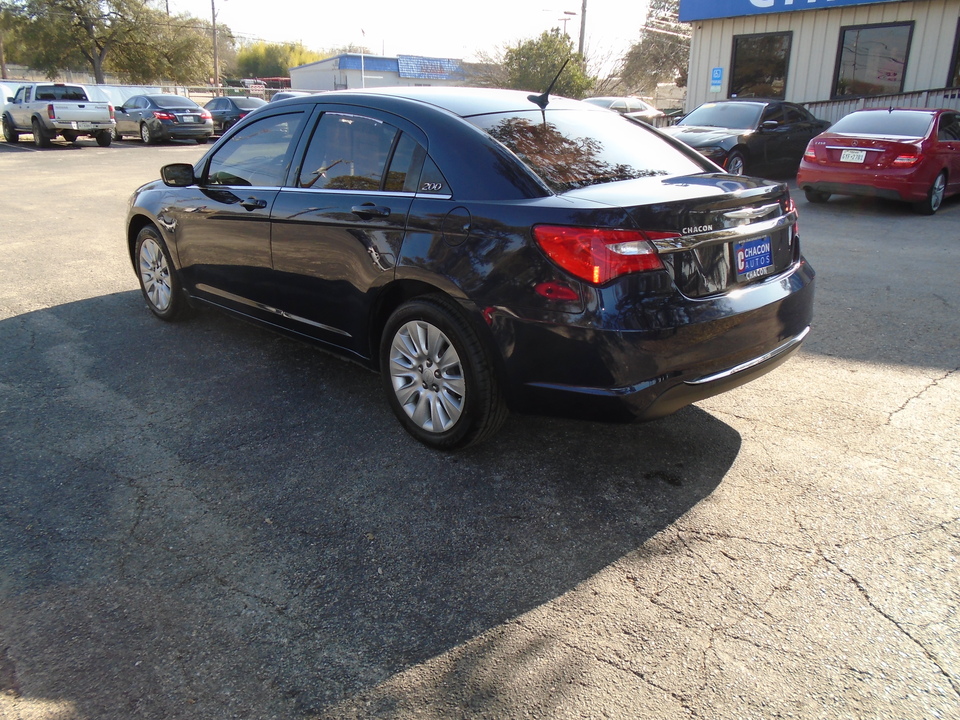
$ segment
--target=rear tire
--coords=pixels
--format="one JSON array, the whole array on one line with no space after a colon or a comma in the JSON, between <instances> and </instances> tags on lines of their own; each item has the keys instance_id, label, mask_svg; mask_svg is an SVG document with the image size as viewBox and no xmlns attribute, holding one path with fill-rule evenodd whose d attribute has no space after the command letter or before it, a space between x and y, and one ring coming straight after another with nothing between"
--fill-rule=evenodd
<instances>
[{"instance_id":1,"label":"rear tire","mask_svg":"<svg viewBox=\"0 0 960 720\"><path fill-rule=\"evenodd\" d=\"M196 138L195 141L198 144L207 144L210 138L206 137L201 137L203 138Z\"/></svg>"},{"instance_id":2,"label":"rear tire","mask_svg":"<svg viewBox=\"0 0 960 720\"><path fill-rule=\"evenodd\" d=\"M929 215L935 214L942 204L945 195L947 183L947 175L945 170L937 176L927 194L926 200L919 202L913 204L913 208L918 214Z\"/></svg>"},{"instance_id":3,"label":"rear tire","mask_svg":"<svg viewBox=\"0 0 960 720\"><path fill-rule=\"evenodd\" d=\"M188 302L161 234L154 225L146 225L138 234L135 249L135 261L141 290L149 308L157 317L165 321L172 321L184 319L193 313Z\"/></svg>"},{"instance_id":4,"label":"rear tire","mask_svg":"<svg viewBox=\"0 0 960 720\"><path fill-rule=\"evenodd\" d=\"M826 192L811 190L804 190L805 196L808 202L813 203L826 203L832 195Z\"/></svg>"},{"instance_id":5,"label":"rear tire","mask_svg":"<svg viewBox=\"0 0 960 720\"><path fill-rule=\"evenodd\" d=\"M46 133L37 119L32 120L32 132L35 146L39 148L48 148L52 146L51 138Z\"/></svg>"},{"instance_id":6,"label":"rear tire","mask_svg":"<svg viewBox=\"0 0 960 720\"><path fill-rule=\"evenodd\" d=\"M142 123L140 127L140 135L143 143L148 145L156 143L156 139L151 131L149 126L145 123Z\"/></svg>"},{"instance_id":7,"label":"rear tire","mask_svg":"<svg viewBox=\"0 0 960 720\"><path fill-rule=\"evenodd\" d=\"M96 133L95 138L98 146L103 147L109 147L111 144L113 139L112 132L108 130L103 130Z\"/></svg>"},{"instance_id":8,"label":"rear tire","mask_svg":"<svg viewBox=\"0 0 960 720\"><path fill-rule=\"evenodd\" d=\"M488 349L456 303L442 295L432 295L412 300L399 307L388 320L381 339L380 362L382 380L391 408L405 430L422 443L434 449L451 450L478 443L493 436L503 424L508 413Z\"/></svg>"},{"instance_id":9,"label":"rear tire","mask_svg":"<svg viewBox=\"0 0 960 720\"><path fill-rule=\"evenodd\" d=\"M8 116L4 116L2 121L3 129L3 134L6 142L14 144L19 142L19 133L11 121Z\"/></svg>"}]
</instances>

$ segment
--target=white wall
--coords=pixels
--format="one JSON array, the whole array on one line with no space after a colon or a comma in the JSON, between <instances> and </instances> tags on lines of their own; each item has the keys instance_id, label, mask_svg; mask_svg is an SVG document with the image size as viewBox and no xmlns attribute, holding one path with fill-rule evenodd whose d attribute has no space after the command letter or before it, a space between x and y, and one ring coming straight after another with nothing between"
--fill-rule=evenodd
<instances>
[{"instance_id":1,"label":"white wall","mask_svg":"<svg viewBox=\"0 0 960 720\"><path fill-rule=\"evenodd\" d=\"M904 81L904 92L944 87L948 79L960 15L960 0L920 0L916 2L903 2L772 14L693 22L686 110L690 110L705 101L725 98L730 78L733 43L732 36L792 31L792 45L785 99L796 102L810 102L830 99L838 50L841 26L916 21ZM711 70L716 67L723 67L724 79L720 93L710 93Z\"/></svg>"}]
</instances>

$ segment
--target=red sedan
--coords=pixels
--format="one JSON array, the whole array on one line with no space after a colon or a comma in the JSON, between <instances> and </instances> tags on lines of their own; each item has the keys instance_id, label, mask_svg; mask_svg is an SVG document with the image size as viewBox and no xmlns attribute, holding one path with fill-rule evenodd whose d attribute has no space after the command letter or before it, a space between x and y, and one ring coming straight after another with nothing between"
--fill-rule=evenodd
<instances>
[{"instance_id":1,"label":"red sedan","mask_svg":"<svg viewBox=\"0 0 960 720\"><path fill-rule=\"evenodd\" d=\"M797 182L810 202L826 202L832 194L872 196L908 202L921 214L933 214L939 209L945 197L960 191L960 112L942 109L867 109L851 113L809 142L800 165Z\"/></svg>"}]
</instances>

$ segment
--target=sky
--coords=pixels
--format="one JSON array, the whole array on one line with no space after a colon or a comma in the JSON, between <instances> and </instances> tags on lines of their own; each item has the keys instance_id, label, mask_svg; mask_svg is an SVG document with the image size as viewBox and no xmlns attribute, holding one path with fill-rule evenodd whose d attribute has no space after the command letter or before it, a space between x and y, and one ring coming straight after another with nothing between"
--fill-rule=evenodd
<instances>
[{"instance_id":1,"label":"sky","mask_svg":"<svg viewBox=\"0 0 960 720\"><path fill-rule=\"evenodd\" d=\"M355 2L312 0L211 0L167 0L171 13L186 13L209 20L215 5L218 23L226 24L241 39L259 39L269 42L302 42L307 49L318 51L351 44L367 46L372 53L390 56L415 55L475 60L478 52L494 53L498 48L537 36L554 27L565 27L561 19L567 17L566 29L576 47L579 41L582 0L484 0L472 3L454 0L443 3L394 0L362 0ZM639 30L645 20L647 0L587 0L585 52L589 61L604 65L606 57L620 57L639 37Z\"/></svg>"}]
</instances>

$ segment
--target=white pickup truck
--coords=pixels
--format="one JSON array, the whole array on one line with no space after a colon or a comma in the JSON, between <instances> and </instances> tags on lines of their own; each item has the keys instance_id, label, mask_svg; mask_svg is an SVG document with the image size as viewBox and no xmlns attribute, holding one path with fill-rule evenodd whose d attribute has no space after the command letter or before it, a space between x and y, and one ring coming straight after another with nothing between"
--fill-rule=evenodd
<instances>
[{"instance_id":1,"label":"white pickup truck","mask_svg":"<svg viewBox=\"0 0 960 720\"><path fill-rule=\"evenodd\" d=\"M110 145L115 124L114 107L107 102L91 101L85 88L81 85L46 82L23 84L12 98L2 98L6 103L3 109L2 125L5 140L10 143L18 143L20 134L32 134L36 147L47 148L58 135L71 143L81 136L92 136L102 148Z\"/></svg>"}]
</instances>

